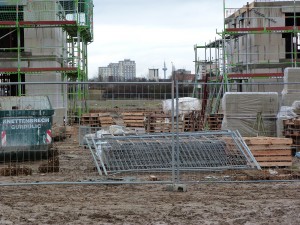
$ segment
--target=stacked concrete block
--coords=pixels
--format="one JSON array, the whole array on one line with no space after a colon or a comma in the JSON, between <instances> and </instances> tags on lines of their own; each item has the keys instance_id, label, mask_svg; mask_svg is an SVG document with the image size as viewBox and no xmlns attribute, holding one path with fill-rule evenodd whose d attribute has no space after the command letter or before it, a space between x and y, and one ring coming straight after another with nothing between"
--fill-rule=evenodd
<instances>
[{"instance_id":1,"label":"stacked concrete block","mask_svg":"<svg viewBox=\"0 0 300 225\"><path fill-rule=\"evenodd\" d=\"M278 111L278 92L244 92L238 93L234 92L229 92L224 95L222 102L222 107L224 115L222 125L222 129L237 130L241 133L242 136L246 136L250 137L257 136L276 136L276 119Z\"/></svg>"}]
</instances>

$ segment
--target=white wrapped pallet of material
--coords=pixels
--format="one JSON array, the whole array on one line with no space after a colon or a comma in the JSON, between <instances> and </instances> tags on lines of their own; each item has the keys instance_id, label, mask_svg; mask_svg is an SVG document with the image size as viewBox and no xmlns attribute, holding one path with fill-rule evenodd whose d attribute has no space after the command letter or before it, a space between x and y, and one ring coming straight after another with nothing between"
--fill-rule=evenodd
<instances>
[{"instance_id":1,"label":"white wrapped pallet of material","mask_svg":"<svg viewBox=\"0 0 300 225\"><path fill-rule=\"evenodd\" d=\"M281 106L292 106L292 104L296 101L300 101L300 89L299 92L287 92L285 89L282 91Z\"/></svg>"},{"instance_id":2,"label":"white wrapped pallet of material","mask_svg":"<svg viewBox=\"0 0 300 225\"><path fill-rule=\"evenodd\" d=\"M300 101L294 101L292 105L293 111L295 113L298 115L300 115Z\"/></svg>"},{"instance_id":3,"label":"white wrapped pallet of material","mask_svg":"<svg viewBox=\"0 0 300 225\"><path fill-rule=\"evenodd\" d=\"M239 130L242 136L260 136L258 135L276 136L276 122L278 110L278 92L228 92L224 94L222 101L222 108L224 116L222 123L222 129L227 130Z\"/></svg>"},{"instance_id":4,"label":"white wrapped pallet of material","mask_svg":"<svg viewBox=\"0 0 300 225\"><path fill-rule=\"evenodd\" d=\"M258 130L256 125L257 118L255 117L224 117L222 123L222 130L238 130L242 136L248 137L265 136L276 136L276 119L275 117L271 118L263 118L263 125L264 126L259 129Z\"/></svg>"},{"instance_id":5,"label":"white wrapped pallet of material","mask_svg":"<svg viewBox=\"0 0 300 225\"><path fill-rule=\"evenodd\" d=\"M289 93L287 94L296 93L300 93L300 82L299 84L300 76L300 68L285 68L284 73L283 82L284 80L284 86L283 93ZM298 100L300 100L299 98Z\"/></svg>"},{"instance_id":6,"label":"white wrapped pallet of material","mask_svg":"<svg viewBox=\"0 0 300 225\"><path fill-rule=\"evenodd\" d=\"M226 92L223 97L222 102L222 108L224 112L224 116L229 115L257 115L257 113L261 113L263 115L271 115L276 116L279 110L278 103L278 92Z\"/></svg>"},{"instance_id":7,"label":"white wrapped pallet of material","mask_svg":"<svg viewBox=\"0 0 300 225\"><path fill-rule=\"evenodd\" d=\"M179 115L183 115L190 112L194 110L200 110L201 108L201 104L199 99L190 97L184 97L178 99L178 103ZM168 99L162 101L163 112L166 114L172 114L172 99ZM176 116L176 99L174 99L174 116Z\"/></svg>"}]
</instances>

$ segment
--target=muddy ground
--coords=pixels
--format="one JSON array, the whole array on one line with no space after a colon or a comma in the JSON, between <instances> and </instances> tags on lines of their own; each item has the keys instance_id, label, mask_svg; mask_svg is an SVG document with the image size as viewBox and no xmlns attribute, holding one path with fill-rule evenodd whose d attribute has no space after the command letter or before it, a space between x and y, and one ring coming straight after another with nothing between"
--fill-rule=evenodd
<instances>
[{"instance_id":1,"label":"muddy ground","mask_svg":"<svg viewBox=\"0 0 300 225\"><path fill-rule=\"evenodd\" d=\"M300 224L300 182L273 182L267 181L263 183L229 183L187 184L187 192L174 192L166 190L166 184L100 184L94 185L82 184L72 185L68 184L53 185L40 185L41 181L78 181L97 175L95 171L88 151L78 147L75 138L71 138L58 143L60 163L60 172L52 174L41 174L33 167L33 173L28 176L20 176L0 177L0 220L0 224L83 224L151 224L155 225L196 224L226 225L253 224L265 225ZM24 182L37 182L37 185L23 186L1 186L5 183ZM245 177L244 173L239 177ZM249 174L246 177L249 182ZM261 177L255 177L255 181Z\"/></svg>"},{"instance_id":2,"label":"muddy ground","mask_svg":"<svg viewBox=\"0 0 300 225\"><path fill-rule=\"evenodd\" d=\"M300 224L300 200L299 195L300 183L272 183L244 184L213 184L187 185L187 192L172 192L165 190L165 185L67 185L29 186L0 187L0 224L158 224L218 224L222 225L231 224Z\"/></svg>"}]
</instances>

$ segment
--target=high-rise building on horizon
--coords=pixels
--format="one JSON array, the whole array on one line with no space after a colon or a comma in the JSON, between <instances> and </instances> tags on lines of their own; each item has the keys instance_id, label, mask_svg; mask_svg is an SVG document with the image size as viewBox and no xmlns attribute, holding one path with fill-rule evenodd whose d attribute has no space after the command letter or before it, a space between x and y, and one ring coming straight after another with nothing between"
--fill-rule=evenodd
<instances>
[{"instance_id":1,"label":"high-rise building on horizon","mask_svg":"<svg viewBox=\"0 0 300 225\"><path fill-rule=\"evenodd\" d=\"M159 69L156 69L152 68L154 69L149 69L149 73L148 78L149 81L159 81Z\"/></svg>"},{"instance_id":2,"label":"high-rise building on horizon","mask_svg":"<svg viewBox=\"0 0 300 225\"><path fill-rule=\"evenodd\" d=\"M119 63L111 63L106 67L99 67L98 70L98 76L101 81L118 81L116 82L129 81L134 80L136 77L136 62L129 59L125 59L122 61L117 62Z\"/></svg>"}]
</instances>

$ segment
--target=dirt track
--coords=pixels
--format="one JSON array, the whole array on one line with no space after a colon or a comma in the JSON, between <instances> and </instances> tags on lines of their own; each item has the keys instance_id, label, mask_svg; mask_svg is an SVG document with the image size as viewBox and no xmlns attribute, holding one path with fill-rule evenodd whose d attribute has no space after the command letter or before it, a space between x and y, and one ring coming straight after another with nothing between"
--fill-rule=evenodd
<instances>
[{"instance_id":1,"label":"dirt track","mask_svg":"<svg viewBox=\"0 0 300 225\"><path fill-rule=\"evenodd\" d=\"M164 185L139 185L135 186L125 185L113 185L39 186L0 187L0 224L158 224L231 224L300 224L300 200L299 196L300 183L261 183L257 184L210 184L188 185L188 192L167 192Z\"/></svg>"}]
</instances>

